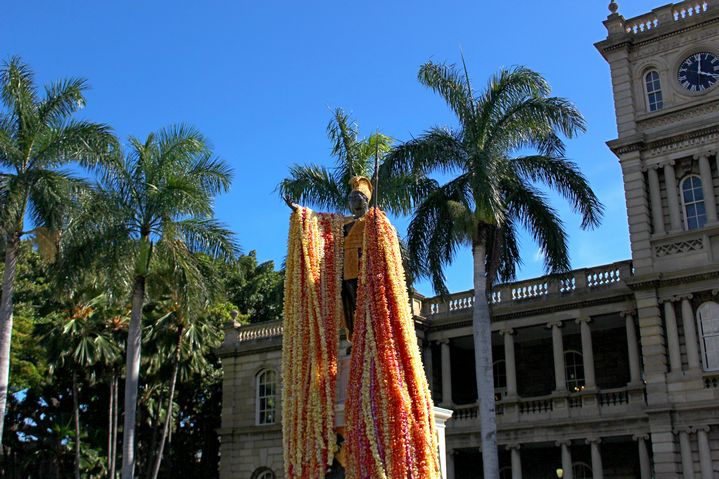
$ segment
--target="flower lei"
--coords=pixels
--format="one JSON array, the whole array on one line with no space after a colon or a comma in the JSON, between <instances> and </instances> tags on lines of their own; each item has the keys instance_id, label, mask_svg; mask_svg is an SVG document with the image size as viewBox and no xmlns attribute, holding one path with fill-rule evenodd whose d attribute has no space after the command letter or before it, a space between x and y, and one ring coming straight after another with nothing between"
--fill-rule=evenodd
<instances>
[{"instance_id":1,"label":"flower lei","mask_svg":"<svg viewBox=\"0 0 719 479\"><path fill-rule=\"evenodd\" d=\"M330 214L319 214L301 207L291 215L285 280L282 370L283 393L282 400L285 477L289 479L324 479L326 469L332 462L336 442L334 430L334 406L339 328L342 311L341 288L343 243L342 216Z\"/></svg>"},{"instance_id":2,"label":"flower lei","mask_svg":"<svg viewBox=\"0 0 719 479\"><path fill-rule=\"evenodd\" d=\"M423 369L409 305L403 266L396 232L383 212L373 208L366 216L363 248L358 289L348 394L346 403L348 464L347 477L355 479L436 479L440 477L437 449L437 439L432 409L432 401Z\"/></svg>"},{"instance_id":3,"label":"flower lei","mask_svg":"<svg viewBox=\"0 0 719 479\"><path fill-rule=\"evenodd\" d=\"M347 462L346 476L351 479L436 479L440 478L436 433L429 390L423 370L409 306L404 273L396 232L382 211L373 208L366 216L354 327L347 400L345 405ZM283 392L283 431L285 475L288 479L323 479L335 451L334 404L340 319L343 313L341 294L343 241L342 216L315 213L306 208L299 208L291 217L286 266L282 368Z\"/></svg>"}]
</instances>

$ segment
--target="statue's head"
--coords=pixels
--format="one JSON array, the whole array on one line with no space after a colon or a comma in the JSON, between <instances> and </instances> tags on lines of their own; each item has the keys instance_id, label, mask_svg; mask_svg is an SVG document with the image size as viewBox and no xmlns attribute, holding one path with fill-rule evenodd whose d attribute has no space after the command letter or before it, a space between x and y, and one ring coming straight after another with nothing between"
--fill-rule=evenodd
<instances>
[{"instance_id":1,"label":"statue's head","mask_svg":"<svg viewBox=\"0 0 719 479\"><path fill-rule=\"evenodd\" d=\"M348 202L351 213L355 218L359 218L366 214L369 208L369 204L372 194L372 186L370 181L368 178L361 176L355 176L350 181L350 185L352 186L352 190L348 198Z\"/></svg>"}]
</instances>

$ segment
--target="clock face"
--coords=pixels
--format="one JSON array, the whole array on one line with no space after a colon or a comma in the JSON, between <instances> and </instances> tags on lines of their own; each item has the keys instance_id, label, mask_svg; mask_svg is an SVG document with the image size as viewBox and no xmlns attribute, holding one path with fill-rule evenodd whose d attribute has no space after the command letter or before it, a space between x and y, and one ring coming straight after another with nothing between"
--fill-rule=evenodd
<instances>
[{"instance_id":1,"label":"clock face","mask_svg":"<svg viewBox=\"0 0 719 479\"><path fill-rule=\"evenodd\" d=\"M715 54L706 52L700 52L692 55L685 59L679 67L677 79L682 87L691 92L702 92L710 88L719 81L719 59Z\"/></svg>"}]
</instances>

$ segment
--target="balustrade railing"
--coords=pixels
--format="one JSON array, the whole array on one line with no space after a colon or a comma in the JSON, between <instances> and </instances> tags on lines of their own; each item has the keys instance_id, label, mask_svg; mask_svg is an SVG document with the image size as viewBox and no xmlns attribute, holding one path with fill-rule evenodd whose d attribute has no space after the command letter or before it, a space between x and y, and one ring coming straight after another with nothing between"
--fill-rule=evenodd
<instances>
[{"instance_id":1,"label":"balustrade railing","mask_svg":"<svg viewBox=\"0 0 719 479\"><path fill-rule=\"evenodd\" d=\"M687 0L683 2L658 8L646 14L625 20L624 23L624 28L627 33L637 35L652 31L664 25L683 21L695 17L704 13L716 6L716 0Z\"/></svg>"},{"instance_id":2,"label":"balustrade railing","mask_svg":"<svg viewBox=\"0 0 719 479\"><path fill-rule=\"evenodd\" d=\"M597 396L600 407L614 406L628 404L629 400L629 395L628 391L624 387L619 389L615 389L600 391Z\"/></svg>"},{"instance_id":3,"label":"balustrade railing","mask_svg":"<svg viewBox=\"0 0 719 479\"><path fill-rule=\"evenodd\" d=\"M522 399L519 402L519 413L527 415L547 413L554 410L554 403L552 397L544 397L546 398Z\"/></svg>"},{"instance_id":4,"label":"balustrade railing","mask_svg":"<svg viewBox=\"0 0 719 479\"><path fill-rule=\"evenodd\" d=\"M463 421L475 419L478 417L478 404L470 404L468 405L455 406L453 410L452 421Z\"/></svg>"},{"instance_id":5,"label":"balustrade railing","mask_svg":"<svg viewBox=\"0 0 719 479\"><path fill-rule=\"evenodd\" d=\"M534 301L556 296L563 296L580 293L589 290L596 290L622 286L625 280L632 275L631 261L624 261L591 268L574 270L562 275L551 275L523 281L496 285L488 296L488 301L491 305L495 306ZM429 316L468 310L474 306L474 292L470 290L450 295L446 301L439 297L423 299L421 311L424 316Z\"/></svg>"},{"instance_id":6,"label":"balustrade railing","mask_svg":"<svg viewBox=\"0 0 719 479\"><path fill-rule=\"evenodd\" d=\"M252 325L244 325L239 327L237 331L237 342L241 342L254 340L265 339L282 335L283 329L281 321L272 321L274 322L263 323Z\"/></svg>"},{"instance_id":7,"label":"balustrade railing","mask_svg":"<svg viewBox=\"0 0 719 479\"><path fill-rule=\"evenodd\" d=\"M497 415L503 417L502 421L543 420L554 417L587 417L587 411L595 411L596 415L602 410L609 412L623 410L617 409L636 403L645 403L644 394L635 395L637 391L628 387L608 389L593 392L566 393L563 395L551 395L529 398L515 398L508 401L506 397L497 398L495 410ZM453 422L472 421L478 419L478 404L474 403L454 407ZM705 376L705 384L707 388L719 388L719 374ZM562 407L558 405L566 400L566 405Z\"/></svg>"}]
</instances>

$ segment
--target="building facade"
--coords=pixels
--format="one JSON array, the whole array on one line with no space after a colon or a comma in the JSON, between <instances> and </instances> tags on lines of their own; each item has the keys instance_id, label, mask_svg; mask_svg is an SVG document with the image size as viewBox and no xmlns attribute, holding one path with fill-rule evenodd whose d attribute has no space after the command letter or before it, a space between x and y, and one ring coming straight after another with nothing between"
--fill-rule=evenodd
<instances>
[{"instance_id":1,"label":"building facade","mask_svg":"<svg viewBox=\"0 0 719 479\"><path fill-rule=\"evenodd\" d=\"M636 18L624 19L613 2L606 22L607 38L595 45L610 66L619 137L607 143L622 164L632 256L632 260L499 286L491 294L496 407L502 478L551 478L561 469L565 478L719 478L719 220L716 212L719 184L719 0L668 4ZM280 396L281 323L268 323L239 327L228 325L221 353L224 371L220 474L223 479L273 479L283 477ZM445 428L449 479L482 477L471 321L472 291L452 295L449 299L414 297L413 305L418 340L436 404L455 411Z\"/></svg>"}]
</instances>

